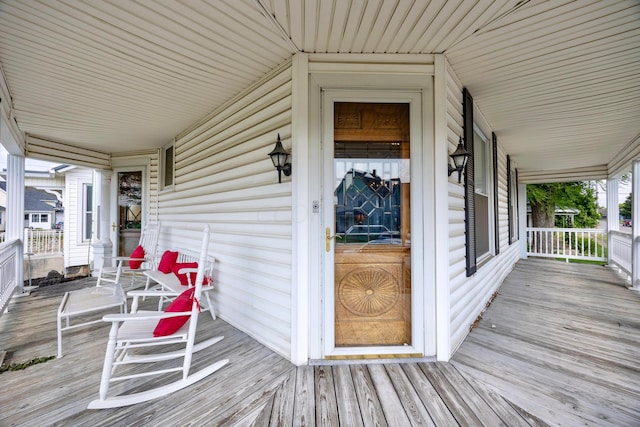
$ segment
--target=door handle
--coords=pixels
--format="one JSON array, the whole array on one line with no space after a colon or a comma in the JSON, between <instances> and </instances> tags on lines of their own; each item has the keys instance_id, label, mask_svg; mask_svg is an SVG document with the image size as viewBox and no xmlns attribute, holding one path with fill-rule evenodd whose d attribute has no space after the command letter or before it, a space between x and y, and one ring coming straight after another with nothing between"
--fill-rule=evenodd
<instances>
[{"instance_id":1,"label":"door handle","mask_svg":"<svg viewBox=\"0 0 640 427\"><path fill-rule=\"evenodd\" d=\"M112 224L112 230L114 233L116 229L116 225L114 221Z\"/></svg>"},{"instance_id":2,"label":"door handle","mask_svg":"<svg viewBox=\"0 0 640 427\"><path fill-rule=\"evenodd\" d=\"M336 235L332 236L331 233L331 231L330 227L326 227L326 231L325 235L326 239L326 252L330 252L331 250L331 241L335 236Z\"/></svg>"}]
</instances>

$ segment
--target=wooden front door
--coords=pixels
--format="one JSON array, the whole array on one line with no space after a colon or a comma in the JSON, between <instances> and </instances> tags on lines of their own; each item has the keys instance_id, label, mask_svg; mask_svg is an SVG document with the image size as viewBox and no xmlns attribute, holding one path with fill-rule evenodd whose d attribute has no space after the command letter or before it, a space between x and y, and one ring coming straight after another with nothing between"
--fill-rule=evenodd
<instances>
[{"instance_id":1,"label":"wooden front door","mask_svg":"<svg viewBox=\"0 0 640 427\"><path fill-rule=\"evenodd\" d=\"M333 250L334 270L334 338L336 347L406 346L411 344L411 268L410 177L409 103L334 102L333 178L333 224L326 227L327 251Z\"/></svg>"}]
</instances>

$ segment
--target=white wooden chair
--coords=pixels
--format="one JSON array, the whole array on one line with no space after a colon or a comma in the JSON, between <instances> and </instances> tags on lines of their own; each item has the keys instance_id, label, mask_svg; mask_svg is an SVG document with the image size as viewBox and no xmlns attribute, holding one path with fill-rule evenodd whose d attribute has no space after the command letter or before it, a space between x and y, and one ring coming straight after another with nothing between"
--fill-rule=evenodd
<instances>
[{"instance_id":1,"label":"white wooden chair","mask_svg":"<svg viewBox=\"0 0 640 427\"><path fill-rule=\"evenodd\" d=\"M146 282L144 271L155 269L155 265L157 258L157 249L161 225L159 222L148 224L141 232L139 244L144 250L144 258L132 258L131 256L105 257L103 264L98 276L97 286L102 286L104 282L111 283L119 283L126 289L132 289L143 286ZM131 268L130 262L141 264L139 268ZM115 265L106 265L111 263L115 262Z\"/></svg>"},{"instance_id":2,"label":"white wooden chair","mask_svg":"<svg viewBox=\"0 0 640 427\"><path fill-rule=\"evenodd\" d=\"M218 361L194 373L190 372L193 353L200 351L222 340L223 336L216 336L195 345L195 339L199 310L199 302L202 292L202 285L209 238L209 225L205 226L195 286L193 289L194 297L189 311L171 312L140 312L125 314L114 314L105 316L103 320L112 323L105 358L98 399L91 402L87 408L92 409L119 407L140 403L163 396L186 387L210 375L228 363L228 359ZM109 395L109 388L112 383L118 381L131 381L131 389L138 389L140 384L136 379L154 376L168 376L176 373L182 374L173 381L157 387L129 394ZM178 331L166 336L154 336L154 332L159 320L185 315L190 317ZM143 297L147 294L158 295L162 291L133 291L129 293L135 298ZM173 361L181 358L183 363L178 363L174 366L167 366L166 361Z\"/></svg>"}]
</instances>

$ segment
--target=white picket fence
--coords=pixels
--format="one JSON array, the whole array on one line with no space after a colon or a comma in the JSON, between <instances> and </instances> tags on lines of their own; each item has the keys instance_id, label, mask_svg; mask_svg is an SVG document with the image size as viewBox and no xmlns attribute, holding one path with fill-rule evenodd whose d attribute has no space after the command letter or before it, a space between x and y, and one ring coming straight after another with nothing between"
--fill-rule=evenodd
<instances>
[{"instance_id":1,"label":"white picket fence","mask_svg":"<svg viewBox=\"0 0 640 427\"><path fill-rule=\"evenodd\" d=\"M537 257L558 258L567 260L572 259L577 259L606 262L607 260L605 248L607 244L606 239L606 231L601 229L556 228L533 228L527 227L526 231L527 235L527 256Z\"/></svg>"}]
</instances>

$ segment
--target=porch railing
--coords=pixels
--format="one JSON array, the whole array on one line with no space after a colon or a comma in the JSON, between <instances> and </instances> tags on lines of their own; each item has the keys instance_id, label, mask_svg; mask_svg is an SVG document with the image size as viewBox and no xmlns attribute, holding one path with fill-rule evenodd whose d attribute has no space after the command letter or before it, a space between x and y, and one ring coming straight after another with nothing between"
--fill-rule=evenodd
<instances>
[{"instance_id":1,"label":"porch railing","mask_svg":"<svg viewBox=\"0 0 640 427\"><path fill-rule=\"evenodd\" d=\"M610 241L609 254L611 262L630 277L632 273L632 235L624 232L611 230L613 231L609 231L611 240Z\"/></svg>"},{"instance_id":2,"label":"porch railing","mask_svg":"<svg viewBox=\"0 0 640 427\"><path fill-rule=\"evenodd\" d=\"M2 315L8 303L18 284L16 271L18 259L22 260L22 257L20 241L17 239L9 242L0 243L0 316Z\"/></svg>"},{"instance_id":3,"label":"porch railing","mask_svg":"<svg viewBox=\"0 0 640 427\"><path fill-rule=\"evenodd\" d=\"M50 256L52 255L61 256L63 253L63 230L53 229L55 230L43 230L24 228L24 247L25 253L36 255Z\"/></svg>"},{"instance_id":4,"label":"porch railing","mask_svg":"<svg viewBox=\"0 0 640 427\"><path fill-rule=\"evenodd\" d=\"M569 259L577 259L607 262L606 245L606 230L598 229L554 228L533 228L527 227L526 231L527 235L527 256L538 257L559 258L564 259L568 262Z\"/></svg>"}]
</instances>

